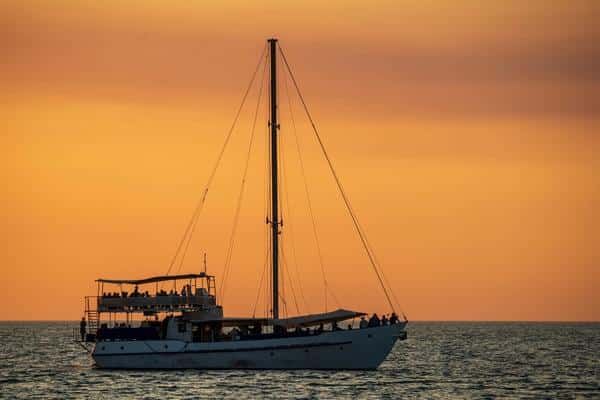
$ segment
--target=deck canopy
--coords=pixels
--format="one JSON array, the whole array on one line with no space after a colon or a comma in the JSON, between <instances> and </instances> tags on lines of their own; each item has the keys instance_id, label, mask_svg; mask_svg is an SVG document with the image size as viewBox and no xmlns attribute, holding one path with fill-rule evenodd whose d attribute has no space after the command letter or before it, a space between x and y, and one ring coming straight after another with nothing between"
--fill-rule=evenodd
<instances>
[{"instance_id":1,"label":"deck canopy","mask_svg":"<svg viewBox=\"0 0 600 400\"><path fill-rule=\"evenodd\" d=\"M217 323L224 327L252 326L259 325L268 325L269 320L266 318L256 318L236 317L210 318L194 318L190 316L184 316L184 319L194 323Z\"/></svg>"},{"instance_id":2,"label":"deck canopy","mask_svg":"<svg viewBox=\"0 0 600 400\"><path fill-rule=\"evenodd\" d=\"M288 328L315 326L320 324L333 323L350 319L366 315L366 313L349 310L339 309L335 311L317 314L312 314L274 320L272 324Z\"/></svg>"},{"instance_id":3,"label":"deck canopy","mask_svg":"<svg viewBox=\"0 0 600 400\"><path fill-rule=\"evenodd\" d=\"M198 274L169 275L152 277L142 279L132 280L103 279L101 278L95 281L101 283L118 284L123 284L138 285L154 283L166 281L183 280L202 278L208 278L213 277L202 272Z\"/></svg>"},{"instance_id":4,"label":"deck canopy","mask_svg":"<svg viewBox=\"0 0 600 400\"><path fill-rule=\"evenodd\" d=\"M253 325L257 324L264 325L275 325L283 327L287 329L298 327L304 327L315 326L321 324L332 323L346 320L366 315L366 313L340 309L330 312L317 314L313 314L273 320L274 319L262 318L226 317L222 318L194 318L194 314L190 313L183 318L192 322L215 323L221 323L223 327L230 326Z\"/></svg>"}]
</instances>

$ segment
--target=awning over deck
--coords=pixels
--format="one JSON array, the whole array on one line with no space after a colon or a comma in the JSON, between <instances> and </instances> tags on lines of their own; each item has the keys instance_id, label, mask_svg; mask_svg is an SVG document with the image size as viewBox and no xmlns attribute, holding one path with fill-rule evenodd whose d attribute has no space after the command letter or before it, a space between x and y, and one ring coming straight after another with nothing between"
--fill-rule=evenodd
<instances>
[{"instance_id":1,"label":"awning over deck","mask_svg":"<svg viewBox=\"0 0 600 400\"><path fill-rule=\"evenodd\" d=\"M151 277L142 279L130 280L104 279L100 278L95 281L101 283L118 284L122 284L139 285L160 282L166 281L181 280L187 280L191 279L213 277L210 275L208 275L203 272L197 274L170 275Z\"/></svg>"},{"instance_id":2,"label":"awning over deck","mask_svg":"<svg viewBox=\"0 0 600 400\"><path fill-rule=\"evenodd\" d=\"M225 326L257 325L255 324L266 325L276 325L281 326L287 329L298 327L302 327L315 326L321 324L332 323L346 320L366 315L366 313L340 309L331 312L299 316L274 320L265 318L238 318L234 317L216 318L195 318L193 311L183 316L184 318L193 322L213 323L220 323Z\"/></svg>"},{"instance_id":3,"label":"awning over deck","mask_svg":"<svg viewBox=\"0 0 600 400\"><path fill-rule=\"evenodd\" d=\"M366 315L366 313L348 310L339 309L334 311L325 313L305 315L274 320L272 324L288 328L313 326L321 324L332 323L346 320Z\"/></svg>"},{"instance_id":4,"label":"awning over deck","mask_svg":"<svg viewBox=\"0 0 600 400\"><path fill-rule=\"evenodd\" d=\"M269 320L265 318L253 318L235 317L213 318L206 318L196 319L188 317L183 317L192 322L213 323L217 323L224 327L252 326L261 325L267 325Z\"/></svg>"}]
</instances>

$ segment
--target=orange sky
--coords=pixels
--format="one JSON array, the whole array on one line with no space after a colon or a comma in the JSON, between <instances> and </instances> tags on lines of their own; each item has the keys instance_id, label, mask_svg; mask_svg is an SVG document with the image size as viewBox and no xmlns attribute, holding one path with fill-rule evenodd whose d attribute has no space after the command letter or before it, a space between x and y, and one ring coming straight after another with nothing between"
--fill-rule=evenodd
<instances>
[{"instance_id":1,"label":"orange sky","mask_svg":"<svg viewBox=\"0 0 600 400\"><path fill-rule=\"evenodd\" d=\"M83 295L94 295L97 277L133 278L165 273L179 238L201 192L266 38L278 35L358 215L409 320L600 320L600 156L600 7L594 1L382 1L375 5L362 1L244 2L164 1L25 1L0 3L0 106L1 130L0 319L75 319L81 315ZM328 279L342 306L368 311L385 311L385 302L297 103L295 107ZM228 315L249 315L252 310L264 259L264 155L266 128L261 119L232 264L224 305ZM183 272L199 271L203 252L208 252L209 271L221 278L255 98L251 98L215 181ZM292 227L306 303L301 311L323 310L322 283L286 104L282 104L282 142L291 210L284 217L284 250L294 279L290 231Z\"/></svg>"}]
</instances>

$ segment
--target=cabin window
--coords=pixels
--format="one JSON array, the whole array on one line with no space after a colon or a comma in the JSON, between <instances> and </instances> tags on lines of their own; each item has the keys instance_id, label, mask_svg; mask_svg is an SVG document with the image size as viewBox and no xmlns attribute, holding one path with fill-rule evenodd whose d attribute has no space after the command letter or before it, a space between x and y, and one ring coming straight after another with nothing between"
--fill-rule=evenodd
<instances>
[{"instance_id":1,"label":"cabin window","mask_svg":"<svg viewBox=\"0 0 600 400\"><path fill-rule=\"evenodd\" d=\"M184 322L185 323L179 323L178 326L178 332L181 333L185 333L186 331L186 325L188 325Z\"/></svg>"}]
</instances>

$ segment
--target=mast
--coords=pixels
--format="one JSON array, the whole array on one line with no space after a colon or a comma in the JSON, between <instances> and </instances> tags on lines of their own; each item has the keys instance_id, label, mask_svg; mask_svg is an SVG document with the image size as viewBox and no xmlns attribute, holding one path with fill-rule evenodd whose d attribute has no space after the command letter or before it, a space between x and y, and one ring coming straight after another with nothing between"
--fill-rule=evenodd
<instances>
[{"instance_id":1,"label":"mast","mask_svg":"<svg viewBox=\"0 0 600 400\"><path fill-rule=\"evenodd\" d=\"M278 296L279 290L278 268L279 264L278 259L279 251L278 242L279 231L278 204L278 190L277 133L279 126L277 119L277 73L276 69L277 61L277 56L276 52L277 44L277 39L272 38L268 40L270 47L270 119L269 123L271 134L271 188L272 196L271 200L272 212L271 219L272 235L272 313L273 319L279 319L279 300Z\"/></svg>"}]
</instances>

